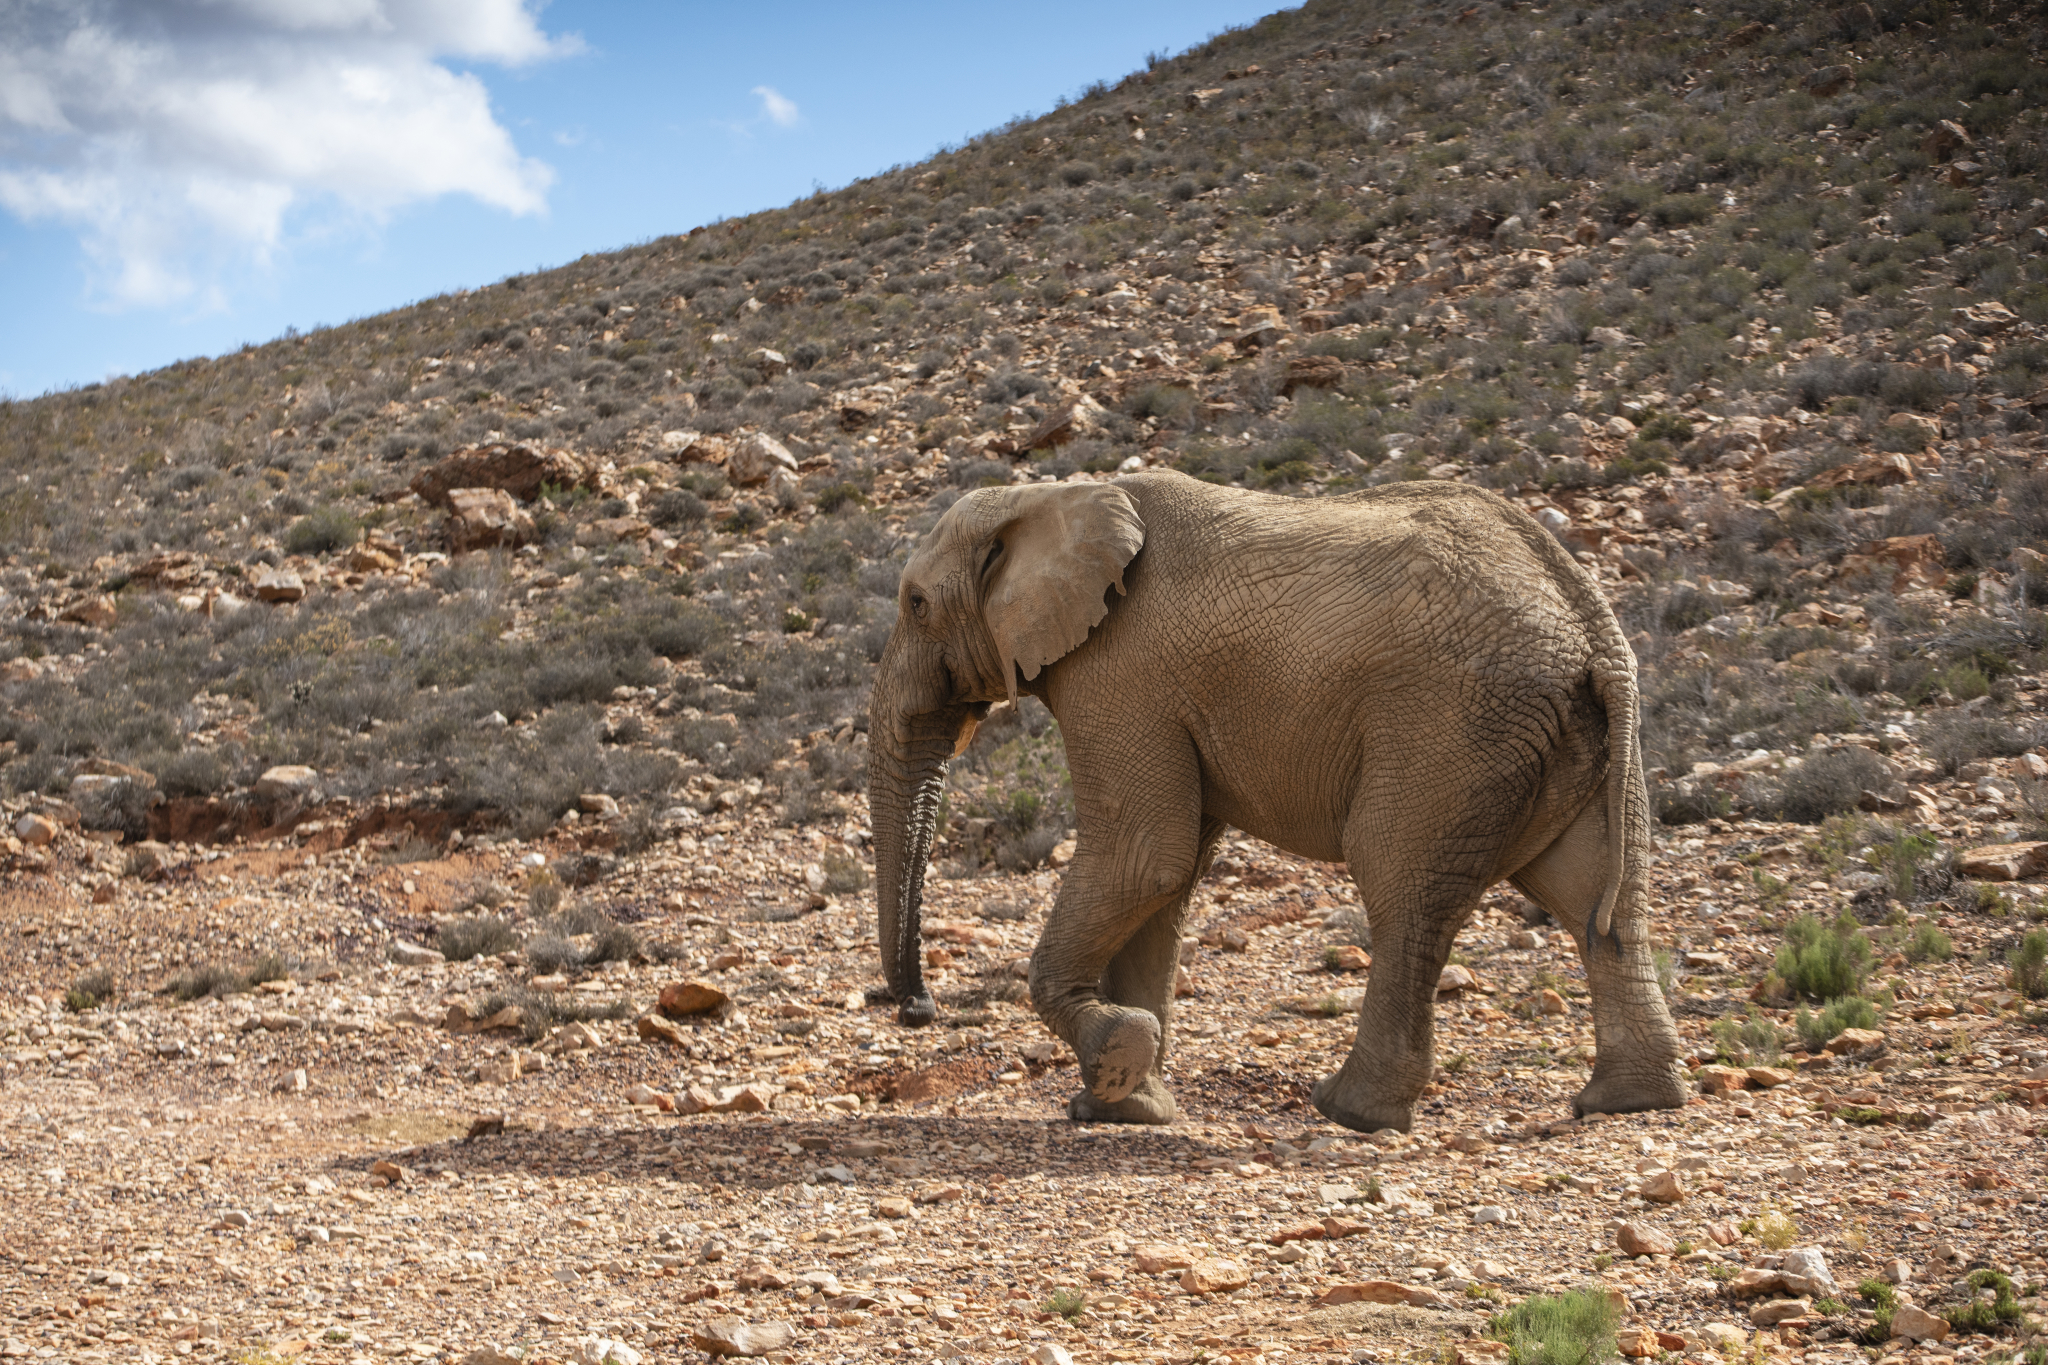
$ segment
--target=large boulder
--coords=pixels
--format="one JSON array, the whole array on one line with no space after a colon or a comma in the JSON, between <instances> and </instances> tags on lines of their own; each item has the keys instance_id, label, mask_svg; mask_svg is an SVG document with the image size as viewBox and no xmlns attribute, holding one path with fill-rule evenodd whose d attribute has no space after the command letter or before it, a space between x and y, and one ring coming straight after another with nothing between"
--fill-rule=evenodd
<instances>
[{"instance_id":1,"label":"large boulder","mask_svg":"<svg viewBox=\"0 0 2048 1365\"><path fill-rule=\"evenodd\" d=\"M297 573L282 567L258 566L249 573L249 581L259 600L275 603L293 603L303 600L306 595L305 583Z\"/></svg>"},{"instance_id":2,"label":"large boulder","mask_svg":"<svg viewBox=\"0 0 2048 1365\"><path fill-rule=\"evenodd\" d=\"M534 519L506 490L495 488L458 488L450 491L447 499L450 510L446 531L450 549L457 553L496 547L516 547L531 539L535 531Z\"/></svg>"},{"instance_id":3,"label":"large boulder","mask_svg":"<svg viewBox=\"0 0 2048 1365\"><path fill-rule=\"evenodd\" d=\"M499 489L524 503L538 499L544 486L599 488L601 482L594 468L568 450L516 443L469 447L457 450L414 478L409 487L429 504L450 509L454 492L466 489Z\"/></svg>"},{"instance_id":4,"label":"large boulder","mask_svg":"<svg viewBox=\"0 0 2048 1365\"><path fill-rule=\"evenodd\" d=\"M736 485L752 485L767 481L778 468L794 476L798 470L798 462L792 453L778 440L763 433L752 433L740 439L732 448L726 462L727 478Z\"/></svg>"}]
</instances>

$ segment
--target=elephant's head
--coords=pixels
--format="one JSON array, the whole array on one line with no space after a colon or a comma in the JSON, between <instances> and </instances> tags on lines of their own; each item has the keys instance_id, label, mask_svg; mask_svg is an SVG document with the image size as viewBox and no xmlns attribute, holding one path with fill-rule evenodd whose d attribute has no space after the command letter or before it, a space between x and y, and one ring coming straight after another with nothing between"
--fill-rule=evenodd
<instances>
[{"instance_id":1,"label":"elephant's head","mask_svg":"<svg viewBox=\"0 0 2048 1365\"><path fill-rule=\"evenodd\" d=\"M868 794L874 835L879 941L887 980L905 1024L931 1023L936 1011L922 980L919 953L921 895L948 758L963 750L992 703L1017 697L1019 672L1026 682L1077 646L1107 614L1109 588L1123 589L1123 570L1143 545L1143 528L1130 497L1112 485L1080 483L977 490L951 507L909 561L900 580L897 623L879 665L871 702Z\"/></svg>"}]
</instances>

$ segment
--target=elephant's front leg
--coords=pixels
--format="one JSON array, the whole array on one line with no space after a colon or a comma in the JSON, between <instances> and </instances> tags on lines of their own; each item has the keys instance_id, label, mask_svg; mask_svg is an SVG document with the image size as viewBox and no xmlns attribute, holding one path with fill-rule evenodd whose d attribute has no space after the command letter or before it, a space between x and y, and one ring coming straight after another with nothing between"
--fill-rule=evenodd
<instances>
[{"instance_id":1,"label":"elephant's front leg","mask_svg":"<svg viewBox=\"0 0 2048 1365\"><path fill-rule=\"evenodd\" d=\"M1073 1047L1080 1065L1082 1089L1068 1106L1074 1120L1169 1123L1178 1112L1163 1076L1182 923L1191 889L1222 826L1198 834L1191 817L1178 832L1164 824L1143 837L1088 837L1086 830L1031 963L1032 1004L1053 1032Z\"/></svg>"}]
</instances>

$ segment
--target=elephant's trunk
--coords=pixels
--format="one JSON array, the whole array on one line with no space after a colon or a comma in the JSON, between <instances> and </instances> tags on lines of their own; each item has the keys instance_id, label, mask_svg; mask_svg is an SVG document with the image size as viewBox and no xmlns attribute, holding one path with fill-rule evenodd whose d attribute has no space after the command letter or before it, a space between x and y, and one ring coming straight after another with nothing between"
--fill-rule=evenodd
<instances>
[{"instance_id":1,"label":"elephant's trunk","mask_svg":"<svg viewBox=\"0 0 2048 1365\"><path fill-rule=\"evenodd\" d=\"M879 945L886 979L904 1025L925 1025L935 1020L935 1005L923 981L919 951L922 891L944 784L944 769L963 718L943 710L935 714L906 716L895 706L889 686L878 680L871 711L868 791L874 850Z\"/></svg>"}]
</instances>

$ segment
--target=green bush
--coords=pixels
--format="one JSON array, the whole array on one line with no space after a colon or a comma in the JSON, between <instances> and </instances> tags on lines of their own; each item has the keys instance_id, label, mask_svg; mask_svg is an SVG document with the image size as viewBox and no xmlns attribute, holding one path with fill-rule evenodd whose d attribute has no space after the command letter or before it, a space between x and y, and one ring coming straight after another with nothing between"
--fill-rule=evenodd
<instances>
[{"instance_id":1,"label":"green bush","mask_svg":"<svg viewBox=\"0 0 2048 1365\"><path fill-rule=\"evenodd\" d=\"M286 979L290 974L289 965L277 953L264 953L238 969L219 963L207 963L186 969L174 975L160 991L182 1001L246 992L266 982Z\"/></svg>"},{"instance_id":2,"label":"green bush","mask_svg":"<svg viewBox=\"0 0 2048 1365\"><path fill-rule=\"evenodd\" d=\"M1070 1288L1062 1288L1054 1291L1043 1303L1043 1311L1071 1320L1077 1318L1086 1310L1088 1299L1081 1290Z\"/></svg>"},{"instance_id":3,"label":"green bush","mask_svg":"<svg viewBox=\"0 0 2048 1365\"><path fill-rule=\"evenodd\" d=\"M1995 1270L1979 1269L1971 1273L1964 1282L1971 1294L1967 1300L1946 1305L1938 1313L1950 1322L1952 1330L1959 1333L1990 1333L2006 1326L2020 1323L2024 1319L2011 1278ZM1984 1291L1990 1291L1991 1299L1983 1298Z\"/></svg>"},{"instance_id":4,"label":"green bush","mask_svg":"<svg viewBox=\"0 0 2048 1365\"><path fill-rule=\"evenodd\" d=\"M1845 911L1831 926L1812 914L1802 914L1787 925L1775 964L1775 972L1795 995L1825 1002L1859 993L1874 956L1857 920Z\"/></svg>"},{"instance_id":5,"label":"green bush","mask_svg":"<svg viewBox=\"0 0 2048 1365\"><path fill-rule=\"evenodd\" d=\"M1944 893L1953 882L1953 874L1942 858L1944 845L1931 833L1901 833L1888 844L1875 845L1867 859L1888 877L1892 896L1909 904L1923 900L1930 889L1936 894Z\"/></svg>"},{"instance_id":6,"label":"green bush","mask_svg":"<svg viewBox=\"0 0 2048 1365\"><path fill-rule=\"evenodd\" d=\"M114 996L116 988L112 974L108 969L100 968L83 974L73 981L65 993L64 1006L70 1012L81 1013L96 1009Z\"/></svg>"},{"instance_id":7,"label":"green bush","mask_svg":"<svg viewBox=\"0 0 2048 1365\"><path fill-rule=\"evenodd\" d=\"M519 937L508 920L494 915L477 915L458 918L442 925L437 934L437 944L444 957L451 962L467 961L482 956L493 956L520 948Z\"/></svg>"},{"instance_id":8,"label":"green bush","mask_svg":"<svg viewBox=\"0 0 2048 1365\"><path fill-rule=\"evenodd\" d=\"M1858 747L1844 747L1807 757L1798 767L1757 786L1752 802L1758 813L1770 818L1814 825L1857 808L1863 792L1887 785L1888 776L1884 761L1872 752Z\"/></svg>"},{"instance_id":9,"label":"green bush","mask_svg":"<svg viewBox=\"0 0 2048 1365\"><path fill-rule=\"evenodd\" d=\"M354 543L361 531L360 522L344 508L336 505L329 505L315 510L293 523L285 533L283 544L287 552L296 555L326 554Z\"/></svg>"},{"instance_id":10,"label":"green bush","mask_svg":"<svg viewBox=\"0 0 2048 1365\"><path fill-rule=\"evenodd\" d=\"M1489 1336L1509 1344L1511 1365L1599 1365L1615 1353L1616 1310L1604 1291L1594 1287L1552 1295L1536 1295L1489 1321Z\"/></svg>"},{"instance_id":11,"label":"green bush","mask_svg":"<svg viewBox=\"0 0 2048 1365\"><path fill-rule=\"evenodd\" d=\"M2011 969L2013 986L2028 997L2038 999L2048 995L2048 931L2038 929L2027 932L2019 946L2009 953L2007 960Z\"/></svg>"},{"instance_id":12,"label":"green bush","mask_svg":"<svg viewBox=\"0 0 2048 1365\"><path fill-rule=\"evenodd\" d=\"M1946 962L1954 957L1954 949L1952 941L1941 929L1930 921L1922 921L1904 946L1903 951L1909 962L1917 964L1932 960Z\"/></svg>"},{"instance_id":13,"label":"green bush","mask_svg":"<svg viewBox=\"0 0 2048 1365\"><path fill-rule=\"evenodd\" d=\"M1782 1055L1785 1034L1753 1004L1742 1019L1724 1018L1716 1021L1712 1027L1718 1056L1729 1065L1774 1065Z\"/></svg>"},{"instance_id":14,"label":"green bush","mask_svg":"<svg viewBox=\"0 0 2048 1365\"><path fill-rule=\"evenodd\" d=\"M1864 1339L1867 1343L1880 1344L1891 1339L1891 1322L1898 1303L1896 1291L1888 1282L1874 1278L1868 1278L1858 1283L1857 1294L1873 1307L1874 1325Z\"/></svg>"}]
</instances>

